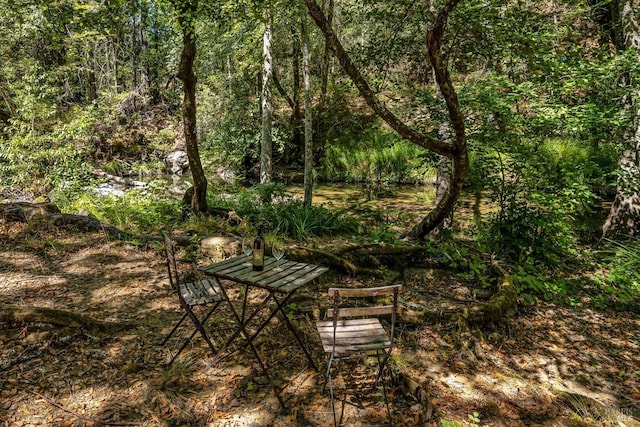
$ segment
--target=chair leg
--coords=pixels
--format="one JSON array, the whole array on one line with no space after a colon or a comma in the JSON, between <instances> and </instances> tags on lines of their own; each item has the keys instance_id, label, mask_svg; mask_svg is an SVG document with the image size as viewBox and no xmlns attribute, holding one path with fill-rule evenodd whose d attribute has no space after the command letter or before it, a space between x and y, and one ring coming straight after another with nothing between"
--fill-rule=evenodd
<instances>
[{"instance_id":1,"label":"chair leg","mask_svg":"<svg viewBox=\"0 0 640 427\"><path fill-rule=\"evenodd\" d=\"M178 351L174 355L166 368L169 368L175 360L192 340L195 335L199 332L208 345L212 352L215 354L216 350L206 332L204 329L204 325L213 313L220 303L218 301L201 321L197 317L192 311L186 311L184 315L165 339L162 344L163 346L169 338L170 338L187 316L194 322L196 328L184 342Z\"/></svg>"},{"instance_id":2,"label":"chair leg","mask_svg":"<svg viewBox=\"0 0 640 427\"><path fill-rule=\"evenodd\" d=\"M185 312L182 317L175 325L171 331L164 339L160 345L163 346L165 345L178 328L187 316L187 313Z\"/></svg>"},{"instance_id":3,"label":"chair leg","mask_svg":"<svg viewBox=\"0 0 640 427\"><path fill-rule=\"evenodd\" d=\"M332 354L329 360L327 369L326 373L327 381L329 385L329 389L332 408L333 417L334 421L334 427L337 427L338 425L335 407L335 399L333 387L333 383L331 373L331 369L333 360L333 356ZM326 389L326 382L325 387ZM344 404L343 409L344 411ZM324 388L323 391L324 393Z\"/></svg>"},{"instance_id":4,"label":"chair leg","mask_svg":"<svg viewBox=\"0 0 640 427\"><path fill-rule=\"evenodd\" d=\"M199 321L196 316L192 312L193 316L192 320L197 321L196 326L201 335L208 345L213 354L217 352L204 328L205 324L216 309L219 306L220 302L217 302L212 308L203 319L202 321Z\"/></svg>"},{"instance_id":5,"label":"chair leg","mask_svg":"<svg viewBox=\"0 0 640 427\"><path fill-rule=\"evenodd\" d=\"M383 377L382 378L384 369L388 367L387 360L388 362L389 355L385 352L382 360L379 353L377 350L376 354L378 362L379 371L376 377L375 384L376 388L379 381L382 383L383 395L384 400L387 414L391 426L394 426L394 422L392 418L388 399L387 392L386 384Z\"/></svg>"}]
</instances>

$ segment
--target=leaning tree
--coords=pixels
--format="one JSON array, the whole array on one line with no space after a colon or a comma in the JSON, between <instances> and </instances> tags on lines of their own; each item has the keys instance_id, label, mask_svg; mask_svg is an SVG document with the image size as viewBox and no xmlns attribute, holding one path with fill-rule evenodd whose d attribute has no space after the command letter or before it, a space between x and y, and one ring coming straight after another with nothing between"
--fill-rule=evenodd
<instances>
[{"instance_id":1,"label":"leaning tree","mask_svg":"<svg viewBox=\"0 0 640 427\"><path fill-rule=\"evenodd\" d=\"M453 134L452 138L443 139L432 136L413 127L403 120L382 102L363 73L346 50L322 9L315 0L305 0L309 13L323 33L326 43L351 79L370 108L393 129L404 138L414 143L449 159L452 165L449 178L450 184L447 192L440 198L432 211L408 232L407 237L417 240L422 239L439 225L452 211L461 191L468 168L469 163L464 121L458 98L450 77L443 49L444 30L449 17L461 0L448 0L437 12L425 11L426 15L431 17L427 26L426 34L421 34L417 28L412 34L418 40L425 40L429 58L436 84L445 103Z\"/></svg>"}]
</instances>

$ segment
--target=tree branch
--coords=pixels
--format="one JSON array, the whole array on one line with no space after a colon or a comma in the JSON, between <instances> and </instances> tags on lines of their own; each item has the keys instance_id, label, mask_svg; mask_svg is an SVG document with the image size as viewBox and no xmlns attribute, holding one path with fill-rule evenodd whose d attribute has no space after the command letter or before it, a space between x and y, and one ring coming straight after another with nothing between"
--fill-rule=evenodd
<instances>
[{"instance_id":1,"label":"tree branch","mask_svg":"<svg viewBox=\"0 0 640 427\"><path fill-rule=\"evenodd\" d=\"M403 137L412 142L425 148L447 157L453 157L452 147L442 141L433 138L427 135L418 133L403 122L384 105L377 97L362 74L353 62L329 24L325 15L315 0L305 0L310 15L314 20L324 35L328 46L333 52L345 71L353 81L369 107Z\"/></svg>"},{"instance_id":2,"label":"tree branch","mask_svg":"<svg viewBox=\"0 0 640 427\"><path fill-rule=\"evenodd\" d=\"M333 52L345 71L354 83L370 108L402 137L436 153L452 159L452 167L450 179L451 184L450 189L426 217L404 236L416 240L422 239L442 222L452 210L458 198L468 170L468 158L465 127L457 96L452 83L441 51L444 29L449 15L461 0L451 0L438 12L433 28L427 33L427 41L429 56L440 91L445 101L451 123L455 133L455 139L453 144L419 133L403 122L384 105L373 91L362 74L355 65L337 37L323 12L315 0L305 0L309 13L324 35L327 45Z\"/></svg>"}]
</instances>

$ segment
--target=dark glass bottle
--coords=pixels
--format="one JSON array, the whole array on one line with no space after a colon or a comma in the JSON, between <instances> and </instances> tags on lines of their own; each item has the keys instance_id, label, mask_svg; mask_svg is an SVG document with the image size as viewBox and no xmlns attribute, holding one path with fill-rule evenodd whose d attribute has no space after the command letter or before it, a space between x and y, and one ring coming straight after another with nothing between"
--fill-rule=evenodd
<instances>
[{"instance_id":1,"label":"dark glass bottle","mask_svg":"<svg viewBox=\"0 0 640 427\"><path fill-rule=\"evenodd\" d=\"M255 271L263 271L264 267L264 259L265 241L262 236L261 231L261 227L258 228L258 233L254 241L253 246L253 259L252 257L253 269Z\"/></svg>"}]
</instances>

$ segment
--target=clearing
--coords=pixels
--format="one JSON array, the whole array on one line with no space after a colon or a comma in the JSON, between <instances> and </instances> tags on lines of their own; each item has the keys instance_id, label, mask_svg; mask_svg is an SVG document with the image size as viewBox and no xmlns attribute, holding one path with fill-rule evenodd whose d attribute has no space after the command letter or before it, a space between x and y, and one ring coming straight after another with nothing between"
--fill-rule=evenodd
<instances>
[{"instance_id":1,"label":"clearing","mask_svg":"<svg viewBox=\"0 0 640 427\"><path fill-rule=\"evenodd\" d=\"M161 247L138 248L97 233L85 233L0 223L0 298L3 303L70 310L98 320L133 326L102 333L79 328L9 321L0 308L0 426L320 426L331 425L329 393L323 393L323 376L310 369L282 326L276 321L258 342L276 376L282 379L290 413L282 414L270 388L264 384L252 355L237 353L212 367L204 342L197 338L168 372L163 369L170 353L158 344L179 316L179 308L170 291ZM489 325L480 330L462 331L448 324L400 325L397 355L400 364L428 389L436 412L430 420L424 420L425 408L396 389L391 390L395 423L399 426L429 425L548 426L640 426L640 321L637 314L543 304L520 308L516 315L498 325ZM403 301L420 304L455 303L471 297L460 279L412 269L407 274ZM312 321L330 284L375 285L350 277L330 276L306 292L307 307L303 301L291 311L320 366L326 366ZM345 425L379 425L387 421L383 405L376 404L364 411L346 410ZM361 367L351 372L357 385L360 381ZM218 319L216 325L224 330L229 319Z\"/></svg>"}]
</instances>

